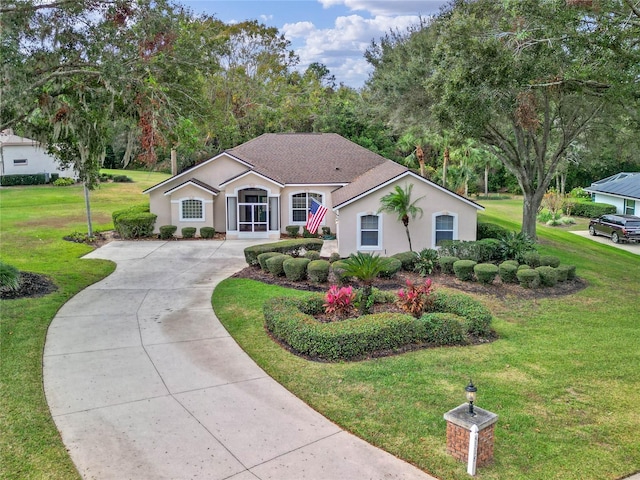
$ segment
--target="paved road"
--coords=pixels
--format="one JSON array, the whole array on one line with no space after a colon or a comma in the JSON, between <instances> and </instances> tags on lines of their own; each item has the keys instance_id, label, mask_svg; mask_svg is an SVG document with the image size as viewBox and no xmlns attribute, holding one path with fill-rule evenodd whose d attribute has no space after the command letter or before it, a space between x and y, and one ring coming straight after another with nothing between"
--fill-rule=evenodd
<instances>
[{"instance_id":1,"label":"paved road","mask_svg":"<svg viewBox=\"0 0 640 480\"><path fill-rule=\"evenodd\" d=\"M143 242L112 242L86 256L114 260L118 267L112 275L79 293L62 307L50 325L44 353L44 387L52 415L73 460L82 476L93 479L188 479L195 478L245 480L268 479L408 479L433 479L427 474L348 433L324 418L275 382L244 353L217 320L209 302L215 284L244 267L243 248L249 244L242 241L211 241L175 242L147 241Z\"/></svg>"},{"instance_id":2,"label":"paved road","mask_svg":"<svg viewBox=\"0 0 640 480\"><path fill-rule=\"evenodd\" d=\"M616 244L611 241L610 238L602 236L590 236L588 231L586 230L584 231L572 231L570 232L581 236L590 238L594 241L627 251L635 254L640 255L640 243L620 243Z\"/></svg>"}]
</instances>

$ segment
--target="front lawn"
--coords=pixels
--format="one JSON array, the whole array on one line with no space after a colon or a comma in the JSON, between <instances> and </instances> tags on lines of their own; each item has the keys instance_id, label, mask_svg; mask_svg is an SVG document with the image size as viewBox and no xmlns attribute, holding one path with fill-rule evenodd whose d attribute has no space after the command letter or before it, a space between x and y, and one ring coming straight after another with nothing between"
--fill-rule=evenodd
<instances>
[{"instance_id":1,"label":"front lawn","mask_svg":"<svg viewBox=\"0 0 640 480\"><path fill-rule=\"evenodd\" d=\"M306 295L301 292L244 279L227 279L217 287L212 300L216 313L232 335L260 366L296 395L346 429L442 479L467 479L466 466L447 456L444 413L464 402L464 388L471 377L478 388L478 406L497 413L495 464L479 469L478 479L617 479L639 470L638 430L640 426L640 414L635 406L640 380L640 326L636 292L640 290L640 257L572 234L566 228L538 227L542 253L560 256L563 263L577 265L577 274L588 282L590 287L570 296L528 300L516 298L477 297L494 312L493 326L501 338L493 343L478 346L438 348L360 362L331 364L306 361L282 349L264 333L262 303L277 295ZM483 201L486 210L481 219L516 229L520 220L521 202L517 200Z\"/></svg>"},{"instance_id":2,"label":"front lawn","mask_svg":"<svg viewBox=\"0 0 640 480\"><path fill-rule=\"evenodd\" d=\"M100 280L113 271L114 265L110 262L98 260L81 260L80 257L91 251L92 247L62 240L64 236L76 232L87 233L82 186L56 187L44 185L25 187L0 188L0 260L13 265L21 270L48 275L59 288L56 292L43 297L0 301L0 478L15 479L67 479L79 477L66 451L50 415L42 387L42 356L47 329L59 308L70 298L88 285ZM135 204L143 204L149 200L140 193L145 189L165 179L168 175L126 171L122 172L133 178L136 183L115 183L103 184L90 195L95 230L112 229L111 212Z\"/></svg>"}]
</instances>

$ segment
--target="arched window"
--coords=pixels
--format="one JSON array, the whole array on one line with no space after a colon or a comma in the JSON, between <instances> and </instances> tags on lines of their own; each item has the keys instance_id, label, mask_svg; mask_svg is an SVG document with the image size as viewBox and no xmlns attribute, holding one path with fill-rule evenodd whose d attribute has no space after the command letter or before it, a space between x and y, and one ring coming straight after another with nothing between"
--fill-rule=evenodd
<instances>
[{"instance_id":1,"label":"arched window","mask_svg":"<svg viewBox=\"0 0 640 480\"><path fill-rule=\"evenodd\" d=\"M455 229L454 220L454 216L450 215L439 215L435 217L435 245L437 246L441 241L446 240L454 240L454 227Z\"/></svg>"},{"instance_id":2,"label":"arched window","mask_svg":"<svg viewBox=\"0 0 640 480\"><path fill-rule=\"evenodd\" d=\"M291 195L291 220L293 224L304 224L307 220L311 199L315 199L318 203L323 204L323 195L318 193L312 193L304 192Z\"/></svg>"},{"instance_id":3,"label":"arched window","mask_svg":"<svg viewBox=\"0 0 640 480\"><path fill-rule=\"evenodd\" d=\"M374 214L362 214L358 216L358 250L378 250L382 248L382 237L380 217Z\"/></svg>"},{"instance_id":4,"label":"arched window","mask_svg":"<svg viewBox=\"0 0 640 480\"><path fill-rule=\"evenodd\" d=\"M204 210L203 201L199 199L183 199L180 203L180 221L204 221Z\"/></svg>"}]
</instances>

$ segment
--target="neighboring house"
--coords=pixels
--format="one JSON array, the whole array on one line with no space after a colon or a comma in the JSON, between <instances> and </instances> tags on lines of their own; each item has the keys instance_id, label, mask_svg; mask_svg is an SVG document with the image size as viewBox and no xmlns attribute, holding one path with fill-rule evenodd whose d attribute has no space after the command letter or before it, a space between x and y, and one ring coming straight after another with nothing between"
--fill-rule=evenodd
<instances>
[{"instance_id":1,"label":"neighboring house","mask_svg":"<svg viewBox=\"0 0 640 480\"><path fill-rule=\"evenodd\" d=\"M19 175L44 174L49 177L52 174L56 174L60 177L75 177L75 170L62 170L56 158L48 154L44 148L37 141L15 135L10 130L0 132L0 175Z\"/></svg>"},{"instance_id":2,"label":"neighboring house","mask_svg":"<svg viewBox=\"0 0 640 480\"><path fill-rule=\"evenodd\" d=\"M409 169L376 154L336 134L326 133L303 134L265 134L220 154L145 191L149 195L151 212L157 214L156 231L163 225L175 225L179 228L212 226L219 232L226 232L226 239L259 238L278 239L288 225L305 226L311 198L329 208L322 225L330 228L337 238L340 256L345 256L360 251L389 255L409 250L404 227L394 214L377 214L381 198L398 186L413 184L412 200L420 199L417 205L423 209L423 216L411 221L409 225L414 249L433 248L440 239L476 240L477 210L483 210L482 206L413 173Z\"/></svg>"},{"instance_id":3,"label":"neighboring house","mask_svg":"<svg viewBox=\"0 0 640 480\"><path fill-rule=\"evenodd\" d=\"M616 213L621 214L640 215L640 172L622 172L598 181L591 184L591 186L583 189L591 194L595 202L610 204L616 206Z\"/></svg>"}]
</instances>

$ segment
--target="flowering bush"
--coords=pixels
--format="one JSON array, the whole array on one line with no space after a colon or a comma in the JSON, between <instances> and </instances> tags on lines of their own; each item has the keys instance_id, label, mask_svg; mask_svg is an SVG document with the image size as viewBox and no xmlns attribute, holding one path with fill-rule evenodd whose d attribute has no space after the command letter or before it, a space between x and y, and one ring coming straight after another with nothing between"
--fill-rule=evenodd
<instances>
[{"instance_id":1,"label":"flowering bush","mask_svg":"<svg viewBox=\"0 0 640 480\"><path fill-rule=\"evenodd\" d=\"M424 284L420 285L415 284L408 279L406 282L407 287L398 291L397 295L398 297L396 303L402 310L412 315L416 318L419 318L422 314L433 302L431 295L433 291L432 283L431 279L427 279Z\"/></svg>"},{"instance_id":2,"label":"flowering bush","mask_svg":"<svg viewBox=\"0 0 640 480\"><path fill-rule=\"evenodd\" d=\"M325 297L326 301L324 305L326 314L344 318L348 317L354 310L354 301L356 297L356 294L353 290L352 286L343 287L339 288L336 284L330 287L330 288Z\"/></svg>"}]
</instances>

